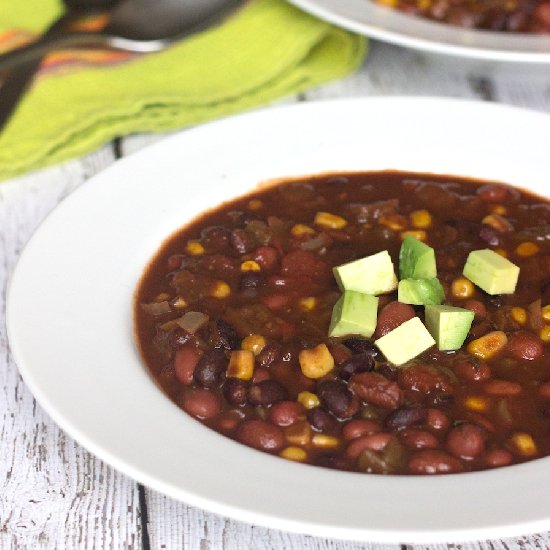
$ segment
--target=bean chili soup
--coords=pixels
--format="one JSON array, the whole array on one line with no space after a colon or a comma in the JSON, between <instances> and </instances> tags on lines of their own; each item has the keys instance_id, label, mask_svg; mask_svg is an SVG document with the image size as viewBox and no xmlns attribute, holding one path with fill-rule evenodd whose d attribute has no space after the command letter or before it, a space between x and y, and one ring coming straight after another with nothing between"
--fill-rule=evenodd
<instances>
[{"instance_id":1,"label":"bean chili soup","mask_svg":"<svg viewBox=\"0 0 550 550\"><path fill-rule=\"evenodd\" d=\"M450 177L387 171L319 176L275 184L206 213L168 239L145 272L137 290L135 305L136 335L144 360L158 384L182 409L211 428L250 447L296 461L343 470L383 474L446 474L499 467L550 455L550 305L550 201L509 186ZM432 347L399 367L390 363L372 342L417 315L424 322L423 308L397 302L397 291L379 296L377 324L373 337L327 337L332 308L341 295L331 268L387 249L396 266L402 241L408 234L436 249L437 276L445 292L444 304L472 310L476 317L460 350L444 352ZM520 267L519 280L514 294L488 295L461 274L470 251L490 248ZM304 368L301 352L327 349L332 367L316 376Z\"/></svg>"}]
</instances>

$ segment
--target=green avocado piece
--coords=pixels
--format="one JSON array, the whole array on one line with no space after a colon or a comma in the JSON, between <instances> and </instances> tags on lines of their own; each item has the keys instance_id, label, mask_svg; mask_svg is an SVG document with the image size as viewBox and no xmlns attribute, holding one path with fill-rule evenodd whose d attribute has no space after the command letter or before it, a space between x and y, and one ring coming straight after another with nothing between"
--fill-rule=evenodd
<instances>
[{"instance_id":1,"label":"green avocado piece","mask_svg":"<svg viewBox=\"0 0 550 550\"><path fill-rule=\"evenodd\" d=\"M429 279L403 279L399 282L398 289L398 301L403 303L416 305L437 304L441 304L445 298L445 294L442 285L436 277Z\"/></svg>"},{"instance_id":2,"label":"green avocado piece","mask_svg":"<svg viewBox=\"0 0 550 550\"><path fill-rule=\"evenodd\" d=\"M374 296L347 289L336 303L332 312L332 316L329 328L329 336L343 336L352 334L361 335L368 338L373 334L376 327L377 321L378 298Z\"/></svg>"},{"instance_id":3,"label":"green avocado piece","mask_svg":"<svg viewBox=\"0 0 550 550\"><path fill-rule=\"evenodd\" d=\"M461 308L443 305L426 305L425 310L425 322L428 330L436 341L439 350L457 350L462 346L468 334L475 315L473 311Z\"/></svg>"},{"instance_id":4,"label":"green avocado piece","mask_svg":"<svg viewBox=\"0 0 550 550\"><path fill-rule=\"evenodd\" d=\"M413 317L377 340L374 343L389 361L397 366L401 365L412 359L435 344L435 341L424 325L418 317Z\"/></svg>"},{"instance_id":5,"label":"green avocado piece","mask_svg":"<svg viewBox=\"0 0 550 550\"><path fill-rule=\"evenodd\" d=\"M520 268L508 260L490 249L483 249L470 252L463 270L463 275L487 293L492 295L501 294L510 294L514 293L519 276Z\"/></svg>"},{"instance_id":6,"label":"green avocado piece","mask_svg":"<svg viewBox=\"0 0 550 550\"><path fill-rule=\"evenodd\" d=\"M407 279L411 278L418 279L429 279L437 277L435 254L434 249L424 243L408 235L403 241L399 255L399 261L400 279Z\"/></svg>"},{"instance_id":7,"label":"green avocado piece","mask_svg":"<svg viewBox=\"0 0 550 550\"><path fill-rule=\"evenodd\" d=\"M376 295L393 291L397 288L397 280L391 258L388 251L383 251L376 254L359 259L333 268L334 275L339 286L343 291L348 290L352 290L366 294Z\"/></svg>"}]
</instances>

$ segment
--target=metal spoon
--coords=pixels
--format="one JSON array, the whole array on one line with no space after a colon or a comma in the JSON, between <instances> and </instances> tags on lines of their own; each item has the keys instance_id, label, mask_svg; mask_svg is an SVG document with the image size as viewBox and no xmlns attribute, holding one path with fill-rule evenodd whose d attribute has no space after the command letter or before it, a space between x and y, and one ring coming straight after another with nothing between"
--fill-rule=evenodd
<instances>
[{"instance_id":1,"label":"metal spoon","mask_svg":"<svg viewBox=\"0 0 550 550\"><path fill-rule=\"evenodd\" d=\"M34 43L6 53L0 56L0 70L8 69L20 63L35 59L53 50L69 48L100 46L136 52L156 52L164 49L174 42L204 29L217 23L231 12L244 4L248 0L122 0L110 11L108 22L100 32L67 32L63 36L47 37Z\"/></svg>"}]
</instances>

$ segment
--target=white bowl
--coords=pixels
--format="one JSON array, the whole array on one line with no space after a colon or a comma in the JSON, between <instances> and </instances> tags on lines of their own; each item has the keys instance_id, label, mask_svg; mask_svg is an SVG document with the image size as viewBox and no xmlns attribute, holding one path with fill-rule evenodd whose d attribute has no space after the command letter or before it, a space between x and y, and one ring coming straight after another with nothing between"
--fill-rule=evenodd
<instances>
[{"instance_id":1,"label":"white bowl","mask_svg":"<svg viewBox=\"0 0 550 550\"><path fill-rule=\"evenodd\" d=\"M159 390L142 364L133 339L132 302L134 290L146 264L166 237L201 211L255 188L259 182L272 178L332 171L395 169L452 174L505 181L545 193L550 179L550 116L491 104L441 99L375 98L298 105L251 113L183 132L115 164L75 191L45 221L28 244L19 261L9 288L7 319L11 348L25 381L43 407L65 431L105 461L148 486L199 507L261 525L322 536L376 541L427 542L505 537L549 528L550 524L550 458L492 471L434 477L395 476L389 477L334 471L293 463L251 449L215 433L185 414Z\"/></svg>"}]
</instances>

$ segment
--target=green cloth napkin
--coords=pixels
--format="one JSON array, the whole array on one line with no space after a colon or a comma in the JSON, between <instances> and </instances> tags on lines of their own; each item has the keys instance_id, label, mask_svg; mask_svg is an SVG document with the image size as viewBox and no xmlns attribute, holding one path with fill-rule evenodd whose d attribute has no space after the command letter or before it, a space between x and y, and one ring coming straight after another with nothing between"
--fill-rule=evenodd
<instances>
[{"instance_id":1,"label":"green cloth napkin","mask_svg":"<svg viewBox=\"0 0 550 550\"><path fill-rule=\"evenodd\" d=\"M61 63L59 67L44 68L0 137L0 179L82 155L116 137L136 132L160 132L184 127L254 107L346 75L360 65L366 52L366 40L305 14L282 0L252 0L244 8L221 25L174 45L163 52L129 57L110 65ZM0 12L0 40L16 28L39 33L62 11L58 0L23 0L10 3L9 8Z\"/></svg>"}]
</instances>

